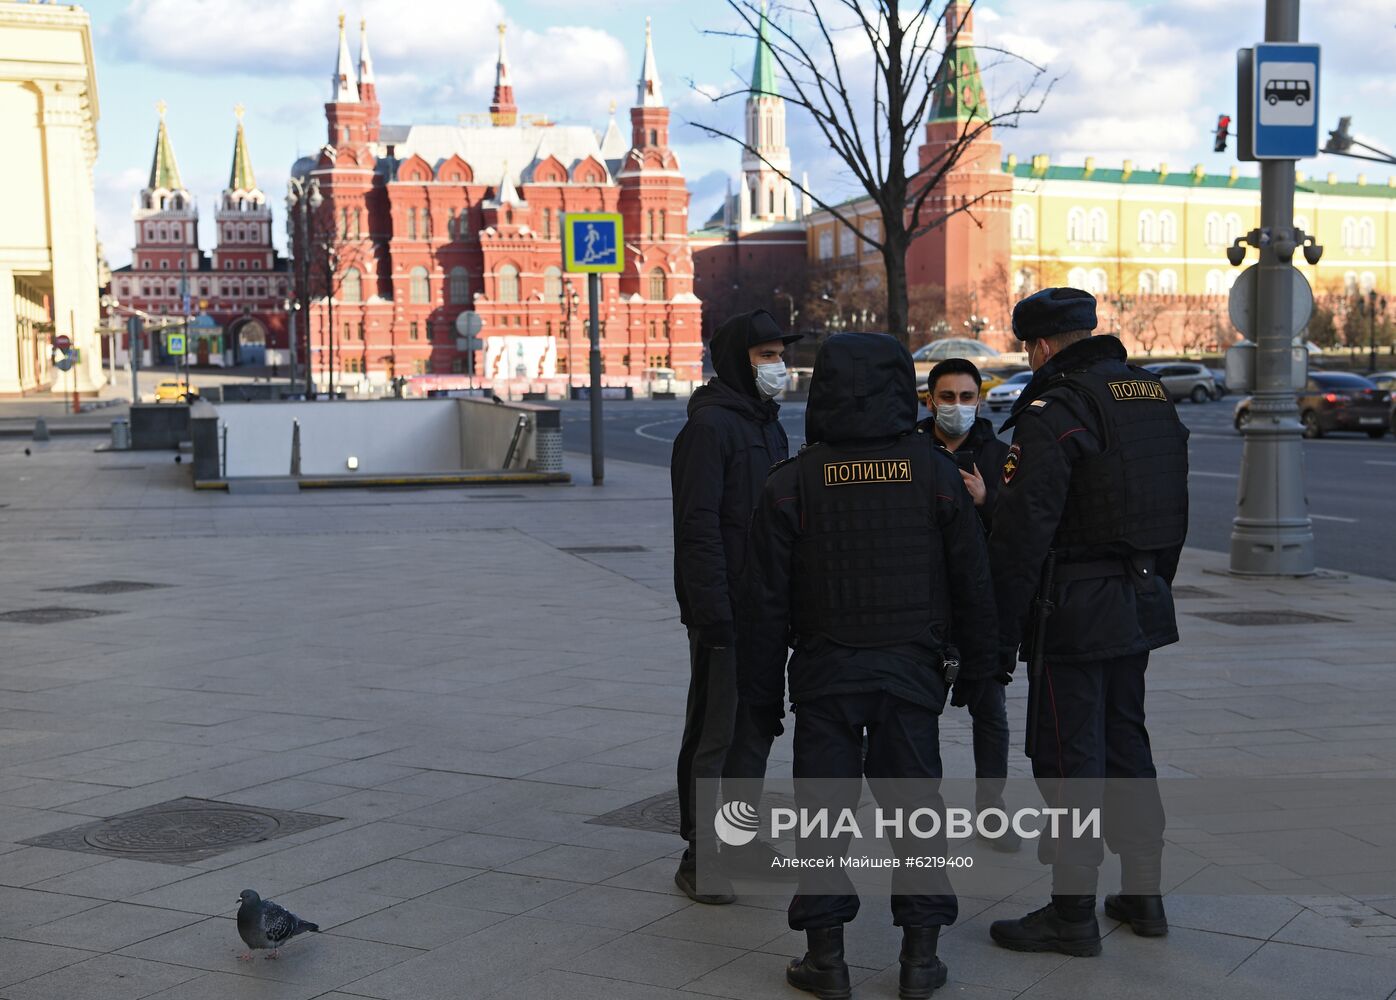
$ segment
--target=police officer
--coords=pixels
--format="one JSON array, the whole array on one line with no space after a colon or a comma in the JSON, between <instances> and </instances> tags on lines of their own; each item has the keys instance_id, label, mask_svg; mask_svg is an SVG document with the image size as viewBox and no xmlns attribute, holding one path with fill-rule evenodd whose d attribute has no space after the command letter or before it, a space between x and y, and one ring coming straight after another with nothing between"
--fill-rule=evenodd
<instances>
[{"instance_id":1,"label":"police officer","mask_svg":"<svg viewBox=\"0 0 1396 1000\"><path fill-rule=\"evenodd\" d=\"M938 718L948 695L941 654L951 629L961 638L966 664L995 666L993 597L982 530L954 462L916 427L915 367L904 345L886 334L843 333L829 337L818 352L806 414L806 448L771 473L752 517L743 602L738 607L739 636L745 652L738 680L742 698L755 718L775 721L782 717L787 643L795 648L788 665L790 696L796 714L793 771L800 808L841 808L854 802L807 801L801 783L804 779L844 778L843 789L865 775L885 810L897 793L878 779L932 779L930 796L916 804L936 807L940 772ZM807 933L808 952L787 968L787 981L822 998L848 997L849 981L843 950L843 925L855 917L860 900L840 870L839 894L812 890L806 877L788 909L789 927ZM899 868L892 880L894 923L902 928L901 997L926 997L946 980L946 968L936 955L939 929L955 921L958 902L942 876L929 894L907 891L912 877ZM813 857L824 844L801 841L801 857ZM913 846L893 841L900 856Z\"/></svg>"},{"instance_id":2,"label":"police officer","mask_svg":"<svg viewBox=\"0 0 1396 1000\"><path fill-rule=\"evenodd\" d=\"M1074 288L1047 288L1019 302L1013 311L1013 332L1023 342L1034 374L1009 416L1014 438L1003 469L990 546L1000 624L1000 665L1011 672L1025 634L1042 634L1042 649L1031 648L1029 735L1034 775L1047 804L1076 809L1102 808L1104 839L1121 858L1123 893L1105 897L1106 916L1130 924L1136 935L1162 935L1168 930L1159 890L1164 818L1143 710L1148 651L1178 640L1171 589L1187 527L1187 432L1156 375L1130 364L1117 337L1091 335L1097 324L1094 296ZM1064 823L1062 837L1039 840L1039 859L1054 867L1051 903L1017 920L999 920L990 927L994 941L1012 950L1097 955L1101 946L1095 910L1096 874L1104 852L1098 837L1070 837ZM1049 593L1039 593L1045 579L1054 580Z\"/></svg>"},{"instance_id":3,"label":"police officer","mask_svg":"<svg viewBox=\"0 0 1396 1000\"><path fill-rule=\"evenodd\" d=\"M705 872L706 892L697 888L697 841L717 804L697 802L699 780L723 777L763 778L771 742L781 729L779 718L757 730L748 716L738 713L734 603L745 553L748 521L770 468L788 456L788 443L775 398L787 383L783 349L801 335L785 333L766 310L729 317L714 333L709 348L716 376L693 393L687 408L688 420L674 441L671 464L675 560L675 588L682 622L689 628L691 674L677 772L681 834L688 844L675 875L676 884L695 902L726 904L735 900L721 872ZM747 846L753 854L767 849L759 840Z\"/></svg>"}]
</instances>

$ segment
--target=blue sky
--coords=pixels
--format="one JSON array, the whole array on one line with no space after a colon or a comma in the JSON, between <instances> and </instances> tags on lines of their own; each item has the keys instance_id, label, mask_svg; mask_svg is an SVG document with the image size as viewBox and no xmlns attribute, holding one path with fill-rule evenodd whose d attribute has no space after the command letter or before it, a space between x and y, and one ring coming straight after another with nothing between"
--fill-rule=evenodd
<instances>
[{"instance_id":1,"label":"blue sky","mask_svg":"<svg viewBox=\"0 0 1396 1000\"><path fill-rule=\"evenodd\" d=\"M713 104L706 95L732 88L750 73L752 42L708 33L741 28L724 0L607 0L603 5L553 0L106 0L87 5L93 20L101 114L96 190L100 237L113 267L130 260L130 205L148 173L156 125L155 102L163 98L183 180L200 200L205 249L211 247L212 211L229 172L235 125L233 106L242 103L257 177L276 207L281 244L285 174L298 154L313 151L324 139L323 111L336 52L338 9L349 14L351 53L357 58L357 19L367 16L384 122L450 122L460 114L487 110L493 83L497 22L504 20L520 110L603 128L612 99L624 128L643 51L645 17L652 16L657 61L674 121L671 138L693 190L692 219L696 224L717 208L726 177L738 173L739 150L688 125L695 120L740 130L741 101ZM1202 162L1211 172L1229 170L1235 154L1212 154L1211 132L1217 113L1234 111L1234 50L1260 38L1263 14L1262 0L983 0L976 9L976 41L1004 47L1047 67L1056 82L1041 113L998 135L1007 153L1049 153L1057 163L1075 163L1092 154L1102 166L1130 157L1141 169L1165 160L1175 172ZM1396 21L1388 0L1343 0L1342 5L1307 0L1300 37L1325 45L1321 119L1328 128L1340 113L1354 115L1356 131L1388 149L1396 145L1396 76L1390 69ZM832 201L855 193L840 164L797 108L787 115L795 171L807 170L816 190ZM1304 169L1350 178L1360 170L1384 184L1388 168L1322 156ZM840 67L853 79L870 80L869 57L850 34L840 39ZM1020 76L1002 65L987 80L991 101L1002 106ZM798 23L774 1L775 16Z\"/></svg>"}]
</instances>

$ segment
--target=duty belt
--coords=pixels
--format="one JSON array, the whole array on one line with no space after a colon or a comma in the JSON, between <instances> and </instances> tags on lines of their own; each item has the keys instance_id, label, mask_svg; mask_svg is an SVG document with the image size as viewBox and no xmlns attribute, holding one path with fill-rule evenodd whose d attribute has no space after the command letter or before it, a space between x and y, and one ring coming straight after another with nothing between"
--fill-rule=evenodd
<instances>
[{"instance_id":1,"label":"duty belt","mask_svg":"<svg viewBox=\"0 0 1396 1000\"><path fill-rule=\"evenodd\" d=\"M1152 575L1155 569L1155 556L1151 553L1140 553L1132 556L1125 556L1081 562L1059 562L1056 567L1056 579L1058 583L1089 579L1125 576L1135 572L1142 576Z\"/></svg>"}]
</instances>

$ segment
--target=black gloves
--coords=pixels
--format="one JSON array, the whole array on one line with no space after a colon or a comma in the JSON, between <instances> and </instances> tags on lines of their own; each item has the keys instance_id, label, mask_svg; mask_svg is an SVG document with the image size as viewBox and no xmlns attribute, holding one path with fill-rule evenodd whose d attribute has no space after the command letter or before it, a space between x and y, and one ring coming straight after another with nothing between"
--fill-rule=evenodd
<instances>
[{"instance_id":1,"label":"black gloves","mask_svg":"<svg viewBox=\"0 0 1396 1000\"><path fill-rule=\"evenodd\" d=\"M747 708L753 725L757 732L771 739L778 737L784 733L784 727L782 721L784 710L780 702L759 705L748 705Z\"/></svg>"},{"instance_id":2,"label":"black gloves","mask_svg":"<svg viewBox=\"0 0 1396 1000\"><path fill-rule=\"evenodd\" d=\"M950 703L951 707L965 707L980 697L986 685L995 684L1006 685L1011 682L1012 678L1011 674L1001 672L994 675L963 678L956 681L952 688Z\"/></svg>"}]
</instances>

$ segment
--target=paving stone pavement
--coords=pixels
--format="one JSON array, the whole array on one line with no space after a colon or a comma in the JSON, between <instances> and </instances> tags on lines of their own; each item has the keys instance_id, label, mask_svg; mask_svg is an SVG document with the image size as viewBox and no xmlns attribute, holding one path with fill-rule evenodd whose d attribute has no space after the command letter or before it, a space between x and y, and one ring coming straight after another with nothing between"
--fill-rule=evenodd
<instances>
[{"instance_id":1,"label":"paving stone pavement","mask_svg":"<svg viewBox=\"0 0 1396 1000\"><path fill-rule=\"evenodd\" d=\"M585 456L567 456L577 486L528 489L359 491L281 496L194 494L172 453L93 453L93 438L42 443L0 439L0 613L60 606L104 614L47 624L0 621L0 1000L562 998L794 997L781 972L802 941L785 927L782 899L752 899L724 909L694 906L672 886L678 837L586 821L670 789L687 684L686 644L672 596L668 480L663 470L611 462L605 488L590 487ZM1177 776L1308 774L1396 778L1396 584L1334 575L1303 581L1238 581L1223 575L1224 555L1189 550L1179 582L1206 592L1181 599L1183 642L1158 654L1150 671L1152 734L1162 773ZM1150 997L1389 998L1396 994L1396 898L1172 896L1167 940L1138 939L1112 925L1100 959L1007 954L988 942L987 925L1032 898L963 900L961 922L942 937L952 998ZM23 845L39 835L186 796L332 816L335 822L189 863L156 863ZM252 886L323 926L272 961L237 962L236 894ZM882 906L870 903L847 932L858 997L895 996L898 939ZM1344 619L1341 623L1249 629L1197 617L1196 611L1301 609ZM968 717L953 710L943 724L947 773L972 774ZM113 594L50 592L113 579L168 586ZM1021 747L1024 685L1009 688L1016 747ZM789 775L789 735L775 746L772 773ZM643 546L643 551L567 552L586 546ZM1393 846L1390 831L1371 831L1373 846Z\"/></svg>"}]
</instances>

